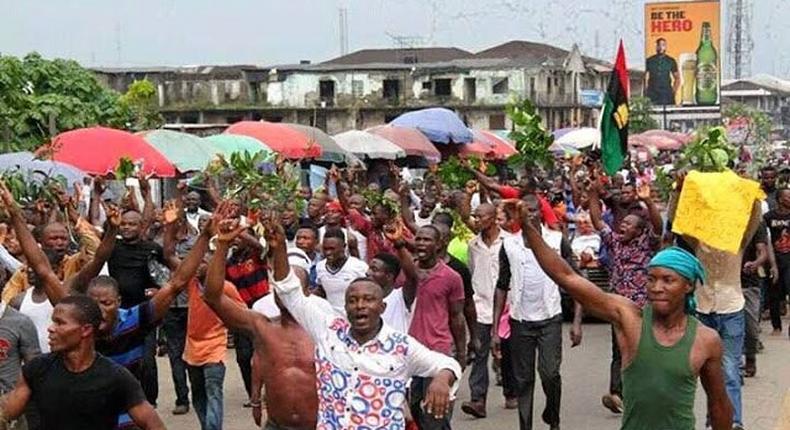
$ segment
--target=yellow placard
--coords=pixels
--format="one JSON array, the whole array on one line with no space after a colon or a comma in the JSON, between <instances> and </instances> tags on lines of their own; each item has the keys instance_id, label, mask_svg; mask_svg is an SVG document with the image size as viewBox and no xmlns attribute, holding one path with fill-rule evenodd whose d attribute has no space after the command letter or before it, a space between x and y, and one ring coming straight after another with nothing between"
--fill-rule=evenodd
<instances>
[{"instance_id":1,"label":"yellow placard","mask_svg":"<svg viewBox=\"0 0 790 430\"><path fill-rule=\"evenodd\" d=\"M672 227L675 233L688 235L714 248L733 253L738 253L750 220L755 200L765 199L765 195L757 182L742 178L731 171L719 173L704 173L693 171L686 176L680 196Z\"/></svg>"}]
</instances>

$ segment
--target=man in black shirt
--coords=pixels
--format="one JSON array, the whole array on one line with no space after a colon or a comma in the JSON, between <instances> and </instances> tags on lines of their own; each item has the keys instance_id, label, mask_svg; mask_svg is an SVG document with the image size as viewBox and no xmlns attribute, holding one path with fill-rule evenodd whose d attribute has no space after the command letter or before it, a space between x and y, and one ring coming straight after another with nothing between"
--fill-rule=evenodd
<instances>
[{"instance_id":1,"label":"man in black shirt","mask_svg":"<svg viewBox=\"0 0 790 430\"><path fill-rule=\"evenodd\" d=\"M153 260L165 264L162 247L154 242L142 239L144 224L142 214L135 210L128 210L123 214L120 227L121 241L117 242L108 263L109 275L117 281L121 297L121 308L129 309L145 301L159 286L151 276L148 263ZM157 367L155 358L156 340L155 330L146 339L141 382L149 402L155 405L158 397L158 382Z\"/></svg>"},{"instance_id":2,"label":"man in black shirt","mask_svg":"<svg viewBox=\"0 0 790 430\"><path fill-rule=\"evenodd\" d=\"M656 54L646 59L646 74L647 86L646 94L653 104L658 105L675 105L675 95L680 85L680 76L676 60L666 54L667 50L667 41L663 38L659 38L656 42Z\"/></svg>"},{"instance_id":3,"label":"man in black shirt","mask_svg":"<svg viewBox=\"0 0 790 430\"><path fill-rule=\"evenodd\" d=\"M27 403L32 400L41 413L41 430L111 430L116 428L118 415L127 411L137 426L144 430L156 430L166 428L151 405L146 401L140 385L127 370L95 352L95 337L102 320L102 315L97 303L85 296L69 296L60 301L53 311L53 323L49 330L51 353L36 357L24 366L22 375L14 390L0 401L0 428L5 425L7 420L16 418L22 414Z\"/></svg>"},{"instance_id":4,"label":"man in black shirt","mask_svg":"<svg viewBox=\"0 0 790 430\"><path fill-rule=\"evenodd\" d=\"M770 237L773 248L778 269L777 278L772 279L772 284L769 289L768 301L770 308L771 320L775 335L781 333L781 320L780 307L783 303L790 289L790 189L781 189L776 192L777 207L764 215L764 221L770 233Z\"/></svg>"}]
</instances>

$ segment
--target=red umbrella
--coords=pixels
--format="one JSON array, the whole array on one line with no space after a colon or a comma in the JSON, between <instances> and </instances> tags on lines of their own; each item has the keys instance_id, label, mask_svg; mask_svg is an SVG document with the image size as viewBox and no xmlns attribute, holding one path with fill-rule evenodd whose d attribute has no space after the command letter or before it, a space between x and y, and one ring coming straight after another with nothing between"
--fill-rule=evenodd
<instances>
[{"instance_id":1,"label":"red umbrella","mask_svg":"<svg viewBox=\"0 0 790 430\"><path fill-rule=\"evenodd\" d=\"M262 142L275 152L283 155L287 158L292 159L312 158L319 157L322 153L321 147L314 139L310 139L307 135L282 124L263 121L241 121L232 125L224 131L228 134L243 135L255 138Z\"/></svg>"},{"instance_id":2,"label":"red umbrella","mask_svg":"<svg viewBox=\"0 0 790 430\"><path fill-rule=\"evenodd\" d=\"M473 129L472 131L474 139L471 143L462 145L459 150L459 155L466 156L470 155L492 159L505 159L517 152L515 148L511 143L495 134L488 131Z\"/></svg>"},{"instance_id":3,"label":"red umbrella","mask_svg":"<svg viewBox=\"0 0 790 430\"><path fill-rule=\"evenodd\" d=\"M408 156L422 157L431 162L438 163L441 159L441 155L428 138L417 129L387 125L383 125L370 128L364 131L383 137L403 149Z\"/></svg>"},{"instance_id":4,"label":"red umbrella","mask_svg":"<svg viewBox=\"0 0 790 430\"><path fill-rule=\"evenodd\" d=\"M175 167L157 150L149 144L140 136L119 130L101 127L92 127L73 130L59 134L53 140L50 146L45 149L52 152L52 159L72 165L88 173L102 175L112 172L118 165L120 159L125 157L135 162L142 162L141 169L144 174L148 175L152 174L161 177L173 177L177 174Z\"/></svg>"}]
</instances>

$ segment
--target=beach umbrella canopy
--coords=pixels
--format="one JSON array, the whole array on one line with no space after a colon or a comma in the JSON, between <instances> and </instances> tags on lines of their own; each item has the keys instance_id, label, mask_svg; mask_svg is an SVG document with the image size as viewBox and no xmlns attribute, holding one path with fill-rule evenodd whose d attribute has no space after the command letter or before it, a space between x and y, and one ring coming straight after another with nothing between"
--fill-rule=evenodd
<instances>
[{"instance_id":1,"label":"beach umbrella canopy","mask_svg":"<svg viewBox=\"0 0 790 430\"><path fill-rule=\"evenodd\" d=\"M556 143L561 146L570 146L577 149L586 148L600 143L600 132L598 129L586 127L587 128L578 128L569 130L563 129L557 130L562 133L558 136L556 131L554 135Z\"/></svg>"},{"instance_id":2,"label":"beach umbrella canopy","mask_svg":"<svg viewBox=\"0 0 790 430\"><path fill-rule=\"evenodd\" d=\"M246 151L251 154L255 154L261 151L269 152L273 152L271 149L259 140L255 138L243 135L225 134L218 134L202 138L206 143L212 147L214 152L228 158L234 153L242 153Z\"/></svg>"},{"instance_id":3,"label":"beach umbrella canopy","mask_svg":"<svg viewBox=\"0 0 790 430\"><path fill-rule=\"evenodd\" d=\"M485 130L473 129L474 139L472 143L461 145L459 151L459 155L476 155L491 159L505 159L517 153L516 148L508 140L503 138L492 132Z\"/></svg>"},{"instance_id":4,"label":"beach umbrella canopy","mask_svg":"<svg viewBox=\"0 0 790 430\"><path fill-rule=\"evenodd\" d=\"M210 144L203 139L197 136L185 133L168 130L151 130L137 133L166 157L180 172L199 171L204 169L213 158L216 151Z\"/></svg>"},{"instance_id":5,"label":"beach umbrella canopy","mask_svg":"<svg viewBox=\"0 0 790 430\"><path fill-rule=\"evenodd\" d=\"M366 132L382 137L393 143L403 149L408 157L415 157L424 158L433 163L438 163L441 159L441 154L431 143L425 135L413 128L398 127L388 125L384 125L367 129Z\"/></svg>"},{"instance_id":6,"label":"beach umbrella canopy","mask_svg":"<svg viewBox=\"0 0 790 430\"><path fill-rule=\"evenodd\" d=\"M446 144L455 144L470 143L474 138L472 133L461 120L456 113L448 109L442 108L430 108L404 113L389 123L394 126L415 128L424 134L431 141L435 143Z\"/></svg>"},{"instance_id":7,"label":"beach umbrella canopy","mask_svg":"<svg viewBox=\"0 0 790 430\"><path fill-rule=\"evenodd\" d=\"M338 145L345 150L354 154L361 158L393 160L406 157L406 152L401 148L395 144L384 138L375 134L364 131L355 130L351 130L346 132L335 135L334 138Z\"/></svg>"},{"instance_id":8,"label":"beach umbrella canopy","mask_svg":"<svg viewBox=\"0 0 790 430\"><path fill-rule=\"evenodd\" d=\"M334 139L323 131L315 127L305 125L290 123L282 123L282 125L290 128L306 136L310 141L314 142L321 147L321 155L315 158L318 161L322 161L330 163L341 163L352 164L361 162L358 157L340 147Z\"/></svg>"},{"instance_id":9,"label":"beach umbrella canopy","mask_svg":"<svg viewBox=\"0 0 790 430\"><path fill-rule=\"evenodd\" d=\"M260 141L277 153L291 159L316 158L321 156L322 152L321 146L313 139L309 139L307 135L283 124L263 121L242 121L233 124L225 130L224 134L238 135L242 135L254 138Z\"/></svg>"},{"instance_id":10,"label":"beach umbrella canopy","mask_svg":"<svg viewBox=\"0 0 790 430\"><path fill-rule=\"evenodd\" d=\"M30 178L42 181L47 177L52 177L63 176L69 186L77 182L81 183L87 174L81 170L68 164L50 160L37 160L32 152L20 152L0 154L0 172L7 172L16 171L27 172Z\"/></svg>"},{"instance_id":11,"label":"beach umbrella canopy","mask_svg":"<svg viewBox=\"0 0 790 430\"><path fill-rule=\"evenodd\" d=\"M650 133L647 132L629 136L629 145L636 147L644 147L653 148L659 150L678 150L684 146L687 143L674 136L660 133Z\"/></svg>"},{"instance_id":12,"label":"beach umbrella canopy","mask_svg":"<svg viewBox=\"0 0 790 430\"><path fill-rule=\"evenodd\" d=\"M113 172L118 165L120 159L124 157L141 164L141 173L163 177L174 177L176 173L176 168L165 156L140 136L120 130L102 127L93 127L73 130L57 135L49 146L42 149L42 151L51 152L53 160L69 164L91 174L102 175Z\"/></svg>"}]
</instances>

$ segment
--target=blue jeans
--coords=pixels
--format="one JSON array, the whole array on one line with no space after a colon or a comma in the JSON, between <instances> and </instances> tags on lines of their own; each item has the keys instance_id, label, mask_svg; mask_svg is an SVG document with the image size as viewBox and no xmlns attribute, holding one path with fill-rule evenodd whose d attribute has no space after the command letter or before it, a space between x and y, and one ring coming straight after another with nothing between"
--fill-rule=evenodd
<instances>
[{"instance_id":1,"label":"blue jeans","mask_svg":"<svg viewBox=\"0 0 790 430\"><path fill-rule=\"evenodd\" d=\"M722 363L725 379L726 391L734 409L733 423L743 425L742 412L740 362L743 351L745 330L745 320L743 310L734 313L724 314L698 314L698 318L702 323L716 331L721 338L723 346L723 358Z\"/></svg>"},{"instance_id":2,"label":"blue jeans","mask_svg":"<svg viewBox=\"0 0 790 430\"><path fill-rule=\"evenodd\" d=\"M225 372L225 367L223 363L213 363L200 366L188 366L188 372L192 390L192 396L193 406L199 421L202 430L221 430L223 419L223 387Z\"/></svg>"}]
</instances>

